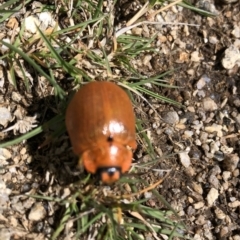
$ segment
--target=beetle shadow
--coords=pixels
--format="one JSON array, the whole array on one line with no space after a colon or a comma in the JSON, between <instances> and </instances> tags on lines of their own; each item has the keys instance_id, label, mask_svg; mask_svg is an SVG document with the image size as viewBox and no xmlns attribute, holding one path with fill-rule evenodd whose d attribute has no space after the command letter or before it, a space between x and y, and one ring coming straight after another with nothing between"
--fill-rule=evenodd
<instances>
[{"instance_id":1,"label":"beetle shadow","mask_svg":"<svg viewBox=\"0 0 240 240\"><path fill-rule=\"evenodd\" d=\"M39 134L27 140L26 144L27 152L30 160L24 164L26 164L27 172L31 172L32 176L34 176L33 181L29 184L34 185L36 192L47 193L49 188L58 185L65 187L86 177L86 173L77 169L78 157L73 153L70 141L66 131L65 125L64 114L67 103L57 103L55 96L49 96L44 98L34 99L34 103L26 108L27 116L32 116L38 113L40 113L37 119L38 125L43 127L43 131ZM24 194L24 186L22 189Z\"/></svg>"},{"instance_id":2,"label":"beetle shadow","mask_svg":"<svg viewBox=\"0 0 240 240\"><path fill-rule=\"evenodd\" d=\"M66 131L65 122L65 113L66 103L64 103L65 106L61 106L59 110L53 109L49 107L45 113L44 119L40 120L43 122L43 132L39 135L29 140L29 153L33 156L33 160L30 166L33 171L37 174L41 176L51 175L58 184L62 186L66 186L70 184L79 180L86 174L84 172L80 174L80 172L77 168L78 161L78 157L73 153L70 141ZM55 100L54 96L50 96L45 99L41 99L44 105L47 103L51 105Z\"/></svg>"}]
</instances>

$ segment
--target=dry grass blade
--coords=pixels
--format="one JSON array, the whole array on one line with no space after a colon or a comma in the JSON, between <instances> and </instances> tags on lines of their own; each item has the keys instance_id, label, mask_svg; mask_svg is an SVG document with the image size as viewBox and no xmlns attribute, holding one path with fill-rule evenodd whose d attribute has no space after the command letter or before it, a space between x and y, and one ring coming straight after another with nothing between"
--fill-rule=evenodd
<instances>
[{"instance_id":1,"label":"dry grass blade","mask_svg":"<svg viewBox=\"0 0 240 240\"><path fill-rule=\"evenodd\" d=\"M163 176L165 177L161 179L153 184L152 184L146 188L139 191L138 192L126 195L122 195L121 198L129 199L135 196L137 196L149 191L150 191L155 188L159 185L169 176L170 172L171 171L167 172L165 176Z\"/></svg>"},{"instance_id":2,"label":"dry grass blade","mask_svg":"<svg viewBox=\"0 0 240 240\"><path fill-rule=\"evenodd\" d=\"M177 0L173 2L164 7L163 7L160 9L152 13L148 16L149 19L153 19L156 15L163 11L164 11L177 4L183 1L181 0Z\"/></svg>"},{"instance_id":3,"label":"dry grass blade","mask_svg":"<svg viewBox=\"0 0 240 240\"><path fill-rule=\"evenodd\" d=\"M137 14L132 17L126 24L127 27L130 26L135 22L149 10L148 8L149 4L148 0L144 5L137 13Z\"/></svg>"},{"instance_id":4,"label":"dry grass blade","mask_svg":"<svg viewBox=\"0 0 240 240\"><path fill-rule=\"evenodd\" d=\"M130 211L129 212L130 214L141 221L150 229L152 234L153 234L153 236L156 240L160 240L160 238L158 238L157 234L154 229L151 225L152 224L150 224L145 220L143 216L141 216L138 212Z\"/></svg>"}]
</instances>

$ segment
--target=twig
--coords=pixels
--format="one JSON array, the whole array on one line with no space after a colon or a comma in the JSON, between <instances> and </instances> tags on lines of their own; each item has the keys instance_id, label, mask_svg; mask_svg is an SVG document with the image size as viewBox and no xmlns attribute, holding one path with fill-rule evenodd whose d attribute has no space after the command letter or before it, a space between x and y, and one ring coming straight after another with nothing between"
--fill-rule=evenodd
<instances>
[{"instance_id":1,"label":"twig","mask_svg":"<svg viewBox=\"0 0 240 240\"><path fill-rule=\"evenodd\" d=\"M123 198L127 199L131 198L135 196L137 196L144 193L156 188L159 184L160 184L169 176L170 172L170 170L164 177L155 183L144 189L136 193L134 193L126 195L122 195L121 198L121 199L125 199Z\"/></svg>"},{"instance_id":2,"label":"twig","mask_svg":"<svg viewBox=\"0 0 240 240\"><path fill-rule=\"evenodd\" d=\"M199 27L201 25L196 24L180 23L165 22L163 23L159 22L143 21L138 23L137 23L133 25L126 27L123 28L116 32L116 38L117 38L129 30L140 25L144 24L161 25L170 25L191 26Z\"/></svg>"},{"instance_id":3,"label":"twig","mask_svg":"<svg viewBox=\"0 0 240 240\"><path fill-rule=\"evenodd\" d=\"M176 1L158 10L148 16L150 19L154 18L156 14L157 14L175 5L179 3L180 2L182 2L182 0L176 0Z\"/></svg>"},{"instance_id":4,"label":"twig","mask_svg":"<svg viewBox=\"0 0 240 240\"><path fill-rule=\"evenodd\" d=\"M133 16L126 24L126 26L130 26L131 25L135 22L144 14L148 11L148 6L149 2L147 1L142 8L138 11L136 15Z\"/></svg>"}]
</instances>

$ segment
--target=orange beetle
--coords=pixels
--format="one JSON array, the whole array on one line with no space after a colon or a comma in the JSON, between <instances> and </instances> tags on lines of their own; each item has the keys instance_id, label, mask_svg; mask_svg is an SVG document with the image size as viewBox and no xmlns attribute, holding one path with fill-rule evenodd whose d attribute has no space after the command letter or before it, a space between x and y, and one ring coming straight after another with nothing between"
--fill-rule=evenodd
<instances>
[{"instance_id":1,"label":"orange beetle","mask_svg":"<svg viewBox=\"0 0 240 240\"><path fill-rule=\"evenodd\" d=\"M66 116L66 125L75 154L80 156L79 164L83 164L85 168L88 172L93 174L98 173L104 183L110 184L118 180L121 176L121 174L127 172L131 166L133 149L134 151L137 146L135 138L135 118L131 102L127 94L118 86L110 82L92 82L83 86L74 96L67 109Z\"/></svg>"}]
</instances>

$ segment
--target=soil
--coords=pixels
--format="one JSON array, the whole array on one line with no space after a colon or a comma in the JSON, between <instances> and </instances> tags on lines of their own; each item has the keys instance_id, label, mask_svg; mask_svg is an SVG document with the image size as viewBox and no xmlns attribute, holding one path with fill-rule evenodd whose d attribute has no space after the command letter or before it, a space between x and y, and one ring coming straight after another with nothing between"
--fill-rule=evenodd
<instances>
[{"instance_id":1,"label":"soil","mask_svg":"<svg viewBox=\"0 0 240 240\"><path fill-rule=\"evenodd\" d=\"M134 35L148 38L158 33L152 44L156 51L142 53L130 63L142 76L151 77L173 69L172 73L163 77L173 89L151 84L146 85L146 88L178 102L181 106L170 104L145 95L147 102L136 96L133 100L136 117L141 120L154 149L154 153L160 161L143 178L150 184L157 182L162 175L162 170L171 170L170 175L157 189L177 212L187 226L189 236L196 240L203 239L240 240L240 164L239 160L240 150L240 33L240 2L200 1L191 3L196 6L201 5L217 15L213 17L207 17L179 6L174 6L158 14L152 20L150 15L156 11L158 7L150 10L143 16L143 20L170 23L161 25L145 23L128 30ZM0 150L0 194L0 240L15 239L48 239L54 228L54 224L61 211L61 207L44 200L39 204L36 199L27 197L21 194L42 194L46 196L67 196L71 193L68 186L82 178L78 174L74 175L77 159L72 152L68 137L64 130L57 140L48 140L49 132L55 132L63 122L61 116L59 122L46 127L44 132L33 138ZM32 83L30 91L26 91L26 87L18 71L17 90L7 79L9 72L4 67L0 62L1 70L0 108L8 109L12 118L6 122L1 122L2 130L15 126L10 131L0 133L1 141L12 139L44 123L61 112L61 107L56 99L52 88L45 78L37 78L34 69L28 69L27 73L31 75ZM113 10L116 27L121 28L132 18L143 5L142 1L118 1ZM134 155L134 164L139 165L148 162L151 158L146 150L146 144L138 139L138 148ZM59 71L56 79L67 92L72 86L72 80ZM8 19L1 24L5 29L1 35L1 40L9 37L6 28L12 30ZM163 204L154 198L146 203L150 207L161 208ZM89 69L86 61L81 67L91 76L96 76L95 70ZM130 78L131 74L120 69L121 78ZM16 18L19 24L27 14L20 12ZM58 239L75 239L63 235ZM30 3L27 11L34 8ZM19 121L26 121L24 126ZM98 189L103 187L97 184ZM113 71L118 71L117 66Z\"/></svg>"}]
</instances>

